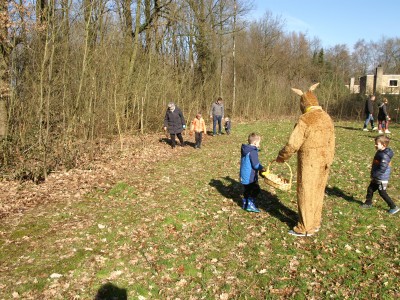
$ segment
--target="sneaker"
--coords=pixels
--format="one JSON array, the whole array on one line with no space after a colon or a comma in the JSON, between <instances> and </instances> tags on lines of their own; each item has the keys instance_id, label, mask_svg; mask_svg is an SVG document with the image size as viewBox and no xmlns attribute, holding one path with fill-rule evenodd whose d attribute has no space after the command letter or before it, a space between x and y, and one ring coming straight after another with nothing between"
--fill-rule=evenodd
<instances>
[{"instance_id":1,"label":"sneaker","mask_svg":"<svg viewBox=\"0 0 400 300\"><path fill-rule=\"evenodd\" d=\"M258 213L260 212L260 210L254 206L252 206L248 205L248 206L245 210L249 212L253 212Z\"/></svg>"},{"instance_id":2,"label":"sneaker","mask_svg":"<svg viewBox=\"0 0 400 300\"><path fill-rule=\"evenodd\" d=\"M383 131L381 130L378 131L379 134L383 134Z\"/></svg>"},{"instance_id":3,"label":"sneaker","mask_svg":"<svg viewBox=\"0 0 400 300\"><path fill-rule=\"evenodd\" d=\"M289 230L288 233L291 235L297 236L298 237L302 237L311 236L314 234L309 233L311 234L303 233L298 233L293 230Z\"/></svg>"},{"instance_id":4,"label":"sneaker","mask_svg":"<svg viewBox=\"0 0 400 300\"><path fill-rule=\"evenodd\" d=\"M397 206L393 208L388 210L389 215L390 214L394 214L400 211L400 207L397 207Z\"/></svg>"},{"instance_id":5,"label":"sneaker","mask_svg":"<svg viewBox=\"0 0 400 300\"><path fill-rule=\"evenodd\" d=\"M372 204L368 204L364 203L360 205L361 208L366 209L372 208Z\"/></svg>"},{"instance_id":6,"label":"sneaker","mask_svg":"<svg viewBox=\"0 0 400 300\"><path fill-rule=\"evenodd\" d=\"M388 134L392 133L388 130L385 130L384 133L390 133Z\"/></svg>"},{"instance_id":7,"label":"sneaker","mask_svg":"<svg viewBox=\"0 0 400 300\"><path fill-rule=\"evenodd\" d=\"M363 128L363 131L370 131L366 128Z\"/></svg>"},{"instance_id":8,"label":"sneaker","mask_svg":"<svg viewBox=\"0 0 400 300\"><path fill-rule=\"evenodd\" d=\"M244 198L242 200L242 209L246 210L247 206L247 200L248 199Z\"/></svg>"},{"instance_id":9,"label":"sneaker","mask_svg":"<svg viewBox=\"0 0 400 300\"><path fill-rule=\"evenodd\" d=\"M377 127L373 127L372 130L374 130L374 131L378 129Z\"/></svg>"},{"instance_id":10,"label":"sneaker","mask_svg":"<svg viewBox=\"0 0 400 300\"><path fill-rule=\"evenodd\" d=\"M259 213L260 211L255 205L252 198L248 198L247 204L246 211L250 212L254 212Z\"/></svg>"}]
</instances>

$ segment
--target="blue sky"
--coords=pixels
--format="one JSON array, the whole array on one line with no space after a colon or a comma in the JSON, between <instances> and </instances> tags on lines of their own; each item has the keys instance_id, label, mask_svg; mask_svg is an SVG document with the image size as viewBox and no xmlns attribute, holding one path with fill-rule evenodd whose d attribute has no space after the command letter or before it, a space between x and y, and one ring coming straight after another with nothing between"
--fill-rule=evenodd
<instances>
[{"instance_id":1,"label":"blue sky","mask_svg":"<svg viewBox=\"0 0 400 300\"><path fill-rule=\"evenodd\" d=\"M254 9L250 13L250 19L259 20L264 15L266 11L270 11L275 17L281 17L285 22L285 30L289 32L293 31L306 33L309 38L318 37L321 41L323 47L328 48L340 44L344 44L348 45L350 52L354 45L359 39L363 39L367 42L379 42L382 37L389 38L400 38L400 0L387 1L359 0L254 0Z\"/></svg>"}]
</instances>

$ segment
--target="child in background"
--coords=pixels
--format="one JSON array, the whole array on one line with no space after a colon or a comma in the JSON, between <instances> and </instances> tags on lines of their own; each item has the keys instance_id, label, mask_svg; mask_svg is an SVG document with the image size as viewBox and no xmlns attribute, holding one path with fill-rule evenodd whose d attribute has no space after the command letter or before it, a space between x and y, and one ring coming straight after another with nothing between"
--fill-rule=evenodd
<instances>
[{"instance_id":1,"label":"child in background","mask_svg":"<svg viewBox=\"0 0 400 300\"><path fill-rule=\"evenodd\" d=\"M392 200L387 193L387 187L390 176L391 170L391 160L394 154L392 150L388 147L390 139L386 136L380 135L375 138L375 147L377 150L372 163L371 172L371 180L367 190L366 200L364 204L361 205L362 208L372 208L372 198L375 191L378 190L379 194L388 205L390 209L388 211L389 214L394 214L400 211L400 208L396 206Z\"/></svg>"},{"instance_id":2,"label":"child in background","mask_svg":"<svg viewBox=\"0 0 400 300\"><path fill-rule=\"evenodd\" d=\"M257 196L260 192L260 188L258 184L258 171L263 172L265 170L259 161L258 155L261 139L259 135L255 133L251 133L248 137L248 144L242 144L241 149L240 177L240 180L244 188L244 195L243 204L242 208L247 211L252 212L261 212L255 205L254 201Z\"/></svg>"},{"instance_id":3,"label":"child in background","mask_svg":"<svg viewBox=\"0 0 400 300\"><path fill-rule=\"evenodd\" d=\"M390 118L387 112L387 108L388 100L387 98L383 98L383 100L378 106L379 110L378 115L378 127L379 131L377 131L381 134L384 133L391 133L389 130L389 124Z\"/></svg>"},{"instance_id":4,"label":"child in background","mask_svg":"<svg viewBox=\"0 0 400 300\"><path fill-rule=\"evenodd\" d=\"M226 134L228 134L229 136L231 129L231 121L227 116L224 121L225 121L224 126Z\"/></svg>"},{"instance_id":5,"label":"child in background","mask_svg":"<svg viewBox=\"0 0 400 300\"><path fill-rule=\"evenodd\" d=\"M192 135L194 131L195 135L195 147L196 149L200 149L201 148L202 138L203 133L206 134L206 127L205 122L200 113L198 113L191 123L190 132L191 136Z\"/></svg>"}]
</instances>

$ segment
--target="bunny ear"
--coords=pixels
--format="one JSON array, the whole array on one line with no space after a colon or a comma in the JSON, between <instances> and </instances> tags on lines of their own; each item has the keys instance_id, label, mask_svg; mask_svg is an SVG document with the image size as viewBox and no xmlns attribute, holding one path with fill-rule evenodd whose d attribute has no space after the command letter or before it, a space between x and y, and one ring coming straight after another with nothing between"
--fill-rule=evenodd
<instances>
[{"instance_id":1,"label":"bunny ear","mask_svg":"<svg viewBox=\"0 0 400 300\"><path fill-rule=\"evenodd\" d=\"M309 89L309 91L313 91L319 84L320 83L316 83L312 85Z\"/></svg>"},{"instance_id":2,"label":"bunny ear","mask_svg":"<svg viewBox=\"0 0 400 300\"><path fill-rule=\"evenodd\" d=\"M303 94L303 92L301 90L293 88L291 88L293 92L295 92L297 95L302 96Z\"/></svg>"}]
</instances>

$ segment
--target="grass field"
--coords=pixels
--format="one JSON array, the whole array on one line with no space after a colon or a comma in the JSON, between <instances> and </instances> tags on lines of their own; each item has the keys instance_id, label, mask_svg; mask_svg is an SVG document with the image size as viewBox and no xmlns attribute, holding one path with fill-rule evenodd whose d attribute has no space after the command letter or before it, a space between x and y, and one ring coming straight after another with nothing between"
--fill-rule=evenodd
<instances>
[{"instance_id":1,"label":"grass field","mask_svg":"<svg viewBox=\"0 0 400 300\"><path fill-rule=\"evenodd\" d=\"M374 209L360 210L369 181L370 163L375 152L373 139L376 133L361 131L362 122L335 122L336 138L336 155L326 192L321 230L313 237L299 238L287 234L296 222L297 214L295 183L290 193L274 190L261 182L262 193L258 199L259 214L245 212L240 208L242 187L238 181L240 147L250 132L257 131L262 137L260 160L264 164L275 158L291 132L294 122L266 122L233 125L232 134L206 138L201 151L188 147L172 150L165 144L163 151L171 151L169 158L130 173L109 189L99 189L79 199L41 205L28 210L16 220L10 215L0 225L0 299L93 299L103 293L103 299L352 299L399 299L400 253L399 233L400 215L388 215L386 203L375 194ZM393 123L391 147L395 152L389 194L400 206L400 159L399 148L400 126ZM296 156L288 162L296 173Z\"/></svg>"}]
</instances>

